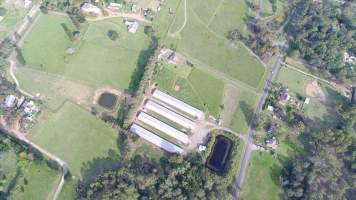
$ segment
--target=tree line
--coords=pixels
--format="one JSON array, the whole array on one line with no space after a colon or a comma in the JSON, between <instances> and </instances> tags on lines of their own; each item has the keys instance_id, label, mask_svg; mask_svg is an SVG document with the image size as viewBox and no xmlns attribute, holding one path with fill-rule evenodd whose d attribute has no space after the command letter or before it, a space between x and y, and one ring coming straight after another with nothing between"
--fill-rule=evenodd
<instances>
[{"instance_id":1,"label":"tree line","mask_svg":"<svg viewBox=\"0 0 356 200\"><path fill-rule=\"evenodd\" d=\"M231 199L231 196L227 189L227 185L221 177L209 171L204 165L202 156L196 153L192 153L184 158L181 156L173 156L169 158L163 157L158 161L137 155L130 160L123 161L123 165L119 169L108 171L100 175L96 179L86 186L82 185L78 186L78 198L89 199L225 199Z\"/></svg>"}]
</instances>

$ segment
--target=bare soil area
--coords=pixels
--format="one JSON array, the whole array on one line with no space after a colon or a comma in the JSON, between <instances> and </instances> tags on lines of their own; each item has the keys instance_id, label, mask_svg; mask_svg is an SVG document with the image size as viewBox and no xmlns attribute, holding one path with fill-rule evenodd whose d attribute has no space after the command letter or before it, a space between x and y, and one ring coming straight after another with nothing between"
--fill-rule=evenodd
<instances>
[{"instance_id":1,"label":"bare soil area","mask_svg":"<svg viewBox=\"0 0 356 200\"><path fill-rule=\"evenodd\" d=\"M315 80L313 81L306 86L306 94L311 97L317 98L322 101L325 101L326 98L325 95L322 90L318 82L316 81L318 80Z\"/></svg>"}]
</instances>

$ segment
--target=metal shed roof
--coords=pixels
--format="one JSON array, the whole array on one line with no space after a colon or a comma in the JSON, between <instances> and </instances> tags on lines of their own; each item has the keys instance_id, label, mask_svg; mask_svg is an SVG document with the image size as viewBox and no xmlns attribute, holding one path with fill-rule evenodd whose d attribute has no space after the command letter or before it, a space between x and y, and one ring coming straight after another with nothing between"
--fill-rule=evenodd
<instances>
[{"instance_id":1,"label":"metal shed roof","mask_svg":"<svg viewBox=\"0 0 356 200\"><path fill-rule=\"evenodd\" d=\"M195 126L194 122L172 111L163 106L160 105L150 100L146 103L145 108L158 114L188 129L194 129L195 127Z\"/></svg>"},{"instance_id":2,"label":"metal shed roof","mask_svg":"<svg viewBox=\"0 0 356 200\"><path fill-rule=\"evenodd\" d=\"M189 142L189 137L184 133L168 125L153 117L143 112L141 112L138 117L138 120L160 131L161 131L185 144L188 144Z\"/></svg>"},{"instance_id":3,"label":"metal shed roof","mask_svg":"<svg viewBox=\"0 0 356 200\"><path fill-rule=\"evenodd\" d=\"M184 112L192 116L200 119L204 118L204 112L189 105L167 94L156 89L153 93L152 96L157 99L167 104Z\"/></svg>"},{"instance_id":4,"label":"metal shed roof","mask_svg":"<svg viewBox=\"0 0 356 200\"><path fill-rule=\"evenodd\" d=\"M131 132L138 135L139 136L153 144L171 153L177 153L181 154L183 153L183 149L162 138L147 130L136 124L133 124L130 129Z\"/></svg>"}]
</instances>

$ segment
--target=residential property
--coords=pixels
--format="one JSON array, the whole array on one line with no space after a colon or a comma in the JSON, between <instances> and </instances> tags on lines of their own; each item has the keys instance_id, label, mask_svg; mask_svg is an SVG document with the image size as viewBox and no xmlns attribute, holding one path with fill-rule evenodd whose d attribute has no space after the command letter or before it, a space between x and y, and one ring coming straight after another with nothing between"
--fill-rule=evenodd
<instances>
[{"instance_id":1,"label":"residential property","mask_svg":"<svg viewBox=\"0 0 356 200\"><path fill-rule=\"evenodd\" d=\"M101 15L101 9L98 7L92 4L88 3L84 3L81 7L81 11L85 13L88 13L97 15Z\"/></svg>"},{"instance_id":2,"label":"residential property","mask_svg":"<svg viewBox=\"0 0 356 200\"><path fill-rule=\"evenodd\" d=\"M167 151L167 152L174 153L182 154L183 153L183 149L172 143L158 136L151 132L136 124L133 124L130 128L130 132L131 132L137 135L151 143Z\"/></svg>"},{"instance_id":3,"label":"residential property","mask_svg":"<svg viewBox=\"0 0 356 200\"><path fill-rule=\"evenodd\" d=\"M128 32L132 33L136 33L138 29L139 25L138 22L134 21L125 21L125 25L127 26Z\"/></svg>"},{"instance_id":4,"label":"residential property","mask_svg":"<svg viewBox=\"0 0 356 200\"><path fill-rule=\"evenodd\" d=\"M184 144L188 144L189 142L190 141L188 136L184 133L174 128L147 114L143 112L142 112L138 115L137 119L145 124L146 124L176 139Z\"/></svg>"},{"instance_id":5,"label":"residential property","mask_svg":"<svg viewBox=\"0 0 356 200\"><path fill-rule=\"evenodd\" d=\"M175 123L176 123L189 130L192 130L196 128L196 126L194 122L189 119L188 119L165 107L151 100L150 100L148 101L147 101L144 108L149 111L151 111L168 119Z\"/></svg>"},{"instance_id":6,"label":"residential property","mask_svg":"<svg viewBox=\"0 0 356 200\"><path fill-rule=\"evenodd\" d=\"M157 89L156 88L153 92L152 96L156 99L166 104L183 112L190 115L195 118L199 119L203 119L204 117L204 112L189 105L167 94L162 92Z\"/></svg>"},{"instance_id":7,"label":"residential property","mask_svg":"<svg viewBox=\"0 0 356 200\"><path fill-rule=\"evenodd\" d=\"M158 55L158 59L165 59L169 62L167 63L173 64L177 64L178 60L179 60L178 57L177 53L171 49L167 48L163 48L160 50L160 54Z\"/></svg>"},{"instance_id":8,"label":"residential property","mask_svg":"<svg viewBox=\"0 0 356 200\"><path fill-rule=\"evenodd\" d=\"M270 138L272 139L267 139L265 142L267 147L274 149L277 148L277 141L275 137Z\"/></svg>"},{"instance_id":9,"label":"residential property","mask_svg":"<svg viewBox=\"0 0 356 200\"><path fill-rule=\"evenodd\" d=\"M278 98L281 103L284 103L288 101L289 99L290 101L290 96L288 92L288 90L282 90L281 92L280 90L279 96Z\"/></svg>"}]
</instances>

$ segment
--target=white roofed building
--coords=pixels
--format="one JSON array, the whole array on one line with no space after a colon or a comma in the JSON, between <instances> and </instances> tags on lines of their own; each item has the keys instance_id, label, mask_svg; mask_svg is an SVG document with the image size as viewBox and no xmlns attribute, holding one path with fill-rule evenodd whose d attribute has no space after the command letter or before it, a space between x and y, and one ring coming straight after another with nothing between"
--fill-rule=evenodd
<instances>
[{"instance_id":1,"label":"white roofed building","mask_svg":"<svg viewBox=\"0 0 356 200\"><path fill-rule=\"evenodd\" d=\"M181 115L178 114L159 104L154 102L154 101L149 100L145 105L145 109L146 109L164 117L176 123L189 130L195 129L196 126L194 122L189 119L186 118Z\"/></svg>"},{"instance_id":2,"label":"white roofed building","mask_svg":"<svg viewBox=\"0 0 356 200\"><path fill-rule=\"evenodd\" d=\"M181 154L183 153L183 149L172 143L162 138L147 130L136 124L133 124L130 128L130 132L131 132L137 135L151 143L171 153L176 153Z\"/></svg>"},{"instance_id":3,"label":"white roofed building","mask_svg":"<svg viewBox=\"0 0 356 200\"><path fill-rule=\"evenodd\" d=\"M137 119L142 122L172 137L176 139L184 144L188 144L189 142L189 137L184 133L174 128L147 114L143 112L141 112L138 117Z\"/></svg>"},{"instance_id":4,"label":"white roofed building","mask_svg":"<svg viewBox=\"0 0 356 200\"><path fill-rule=\"evenodd\" d=\"M81 11L87 13L89 13L97 15L101 15L101 9L98 7L92 4L88 3L84 3L81 7Z\"/></svg>"},{"instance_id":5,"label":"white roofed building","mask_svg":"<svg viewBox=\"0 0 356 200\"><path fill-rule=\"evenodd\" d=\"M203 119L204 117L204 112L189 105L167 94L162 92L157 89L155 89L152 95L154 98L175 108L187 114L191 115L191 116L199 119Z\"/></svg>"},{"instance_id":6,"label":"white roofed building","mask_svg":"<svg viewBox=\"0 0 356 200\"><path fill-rule=\"evenodd\" d=\"M16 102L17 98L13 95L8 95L5 99L4 106L7 108L11 108L15 106L16 104Z\"/></svg>"},{"instance_id":7,"label":"white roofed building","mask_svg":"<svg viewBox=\"0 0 356 200\"><path fill-rule=\"evenodd\" d=\"M128 32L132 33L136 33L138 29L139 25L138 22L134 21L125 21L125 25L127 26Z\"/></svg>"}]
</instances>

